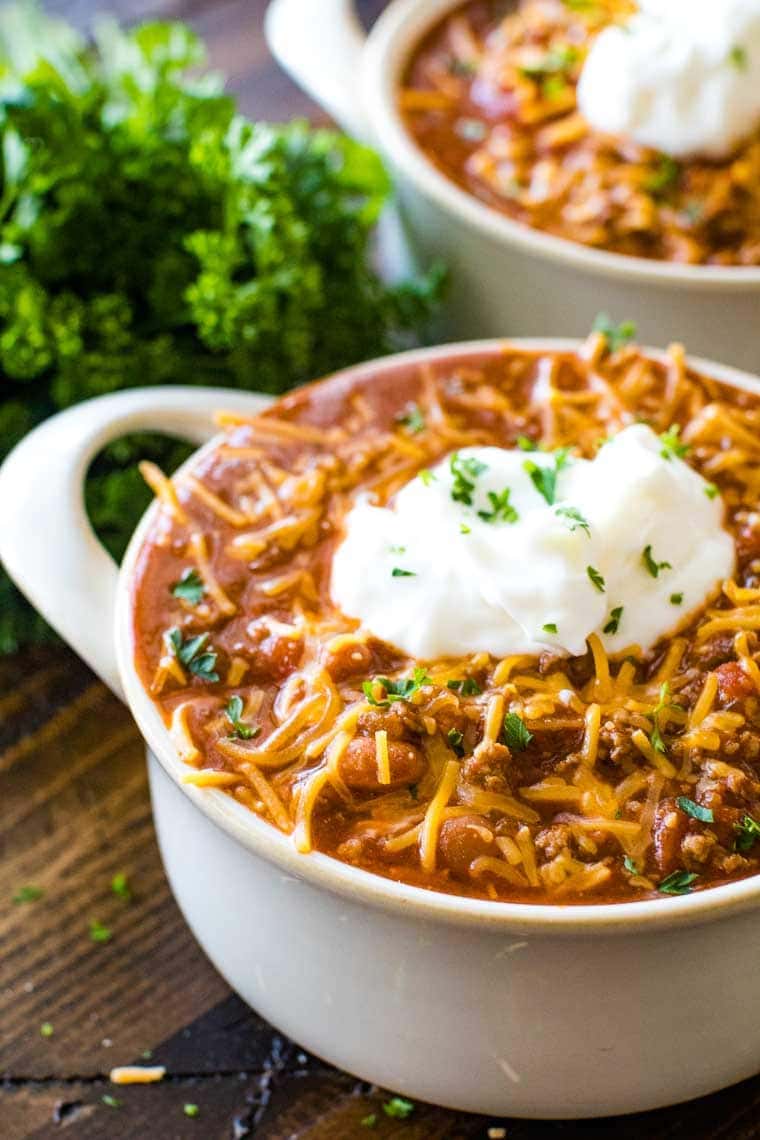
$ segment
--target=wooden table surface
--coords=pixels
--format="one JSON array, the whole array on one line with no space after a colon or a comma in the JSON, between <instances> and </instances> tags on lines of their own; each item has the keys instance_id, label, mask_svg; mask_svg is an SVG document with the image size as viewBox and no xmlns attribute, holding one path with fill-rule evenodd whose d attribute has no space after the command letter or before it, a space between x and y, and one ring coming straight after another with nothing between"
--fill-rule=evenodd
<instances>
[{"instance_id":1,"label":"wooden table surface","mask_svg":"<svg viewBox=\"0 0 760 1140\"><path fill-rule=\"evenodd\" d=\"M381 1111L389 1092L370 1088L302 1053L234 996L197 947L168 890L153 833L142 746L128 712L70 652L53 648L0 662L0 805L0 1138L55 1137L157 1140L220 1140L250 1136L260 1140L345 1140L372 1136L410 1140L487 1138L489 1127L504 1126L508 1140L576 1140L580 1138L730 1140L760 1137L760 1078L704 1100L662 1112L612 1121L552 1123L486 1120L418 1104L407 1121L392 1120ZM207 39L213 64L225 70L246 114L275 119L319 114L274 66L262 38L263 0L52 0L49 6L84 27L94 10L107 9L128 20L156 15L187 18ZM118 1089L108 1084L107 1074L114 1065L139 1062L146 1056L167 1067L167 1078L159 1085ZM45 891L39 901L13 903L14 893L30 883ZM127 875L132 900L122 900L110 889L113 875ZM92 942L88 925L95 919L113 931L109 942ZM383 7L383 0L366 0L361 6L368 21ZM360 1124L372 1112L378 1115L374 1130ZM110 1108L101 1098L110 1094L122 1103ZM185 1115L187 1104L198 1105L198 1116Z\"/></svg>"}]
</instances>

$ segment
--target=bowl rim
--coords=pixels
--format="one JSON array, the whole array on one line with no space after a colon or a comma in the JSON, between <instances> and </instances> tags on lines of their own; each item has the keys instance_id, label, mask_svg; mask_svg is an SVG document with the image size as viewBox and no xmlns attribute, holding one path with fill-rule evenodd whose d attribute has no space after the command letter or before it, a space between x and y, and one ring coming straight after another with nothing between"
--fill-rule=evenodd
<instances>
[{"instance_id":1,"label":"bowl rim","mask_svg":"<svg viewBox=\"0 0 760 1140\"><path fill-rule=\"evenodd\" d=\"M400 116L395 97L401 73L412 52L427 32L451 9L461 6L464 0L393 0L372 28L361 55L361 95L374 139L391 163L426 198L485 237L546 260L583 270L593 275L653 285L698 291L719 289L728 292L760 288L760 267L690 265L630 256L591 247L531 227L510 218L462 188L435 167L418 146Z\"/></svg>"},{"instance_id":2,"label":"bowl rim","mask_svg":"<svg viewBox=\"0 0 760 1140\"><path fill-rule=\"evenodd\" d=\"M760 873L742 880L685 896L625 903L568 905L499 902L467 898L403 884L355 867L318 852L299 855L289 837L220 790L203 789L182 783L182 775L192 770L181 761L164 722L140 680L135 666L132 623L131 581L142 546L159 506L154 500L134 532L120 570L116 604L114 633L119 670L127 702L150 749L176 784L212 822L254 854L285 873L327 891L405 917L491 931L561 935L624 934L703 923L753 908L760 897ZM402 352L338 371L331 379L364 378L405 364L478 355L502 354L505 350L576 351L583 342L577 339L543 338L511 338L460 342ZM689 358L690 366L733 387L760 394L760 377L698 358ZM218 435L193 454L181 470L187 469L218 445ZM655 359L663 359L662 351L641 346L640 351Z\"/></svg>"}]
</instances>

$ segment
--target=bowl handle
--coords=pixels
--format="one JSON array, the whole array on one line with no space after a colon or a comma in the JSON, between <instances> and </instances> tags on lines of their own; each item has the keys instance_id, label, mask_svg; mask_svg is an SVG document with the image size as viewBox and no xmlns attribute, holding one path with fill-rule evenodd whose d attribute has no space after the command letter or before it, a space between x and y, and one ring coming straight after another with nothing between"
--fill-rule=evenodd
<instances>
[{"instance_id":1,"label":"bowl handle","mask_svg":"<svg viewBox=\"0 0 760 1140\"><path fill-rule=\"evenodd\" d=\"M133 431L156 431L202 443L214 435L213 412L221 408L255 414L271 401L268 397L255 393L179 386L132 389L85 402L45 420L16 446L0 469L0 558L10 576L52 626L75 649L107 685L119 696L123 695L116 662L113 627L118 571L115 563L96 538L85 512L83 482L92 459L108 442Z\"/></svg>"},{"instance_id":2,"label":"bowl handle","mask_svg":"<svg viewBox=\"0 0 760 1140\"><path fill-rule=\"evenodd\" d=\"M366 36L357 16L353 0L271 0L265 17L265 31L270 50L285 71L350 134L364 141L369 140L369 129L361 106L357 88L362 50L366 41Z\"/></svg>"}]
</instances>

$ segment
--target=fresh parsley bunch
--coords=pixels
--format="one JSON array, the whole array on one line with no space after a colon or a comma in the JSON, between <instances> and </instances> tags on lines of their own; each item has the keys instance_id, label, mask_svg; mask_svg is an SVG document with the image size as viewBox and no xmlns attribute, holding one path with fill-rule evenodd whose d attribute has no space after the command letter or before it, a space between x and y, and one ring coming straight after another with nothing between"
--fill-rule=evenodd
<instances>
[{"instance_id":1,"label":"fresh parsley bunch","mask_svg":"<svg viewBox=\"0 0 760 1140\"><path fill-rule=\"evenodd\" d=\"M0 11L0 460L39 419L81 400L130 386L172 383L215 384L277 392L349 363L382 353L425 327L441 285L441 271L389 288L378 278L371 261L371 234L391 188L375 153L348 138L298 122L283 127L251 122L239 115L217 77L201 71L203 47L187 26L153 22L126 32L110 21L97 24L91 44L31 4L18 4ZM148 499L134 467L137 457L149 457L171 469L188 452L184 446L154 436L115 443L96 461L86 493L92 518L117 558ZM0 571L0 653L44 637L45 629Z\"/></svg>"}]
</instances>

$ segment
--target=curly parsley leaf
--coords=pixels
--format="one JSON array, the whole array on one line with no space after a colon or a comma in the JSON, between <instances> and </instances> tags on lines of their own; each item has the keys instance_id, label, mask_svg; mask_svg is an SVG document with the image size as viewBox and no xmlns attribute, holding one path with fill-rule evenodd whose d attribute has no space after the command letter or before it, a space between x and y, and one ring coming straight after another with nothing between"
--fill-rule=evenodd
<instances>
[{"instance_id":1,"label":"curly parsley leaf","mask_svg":"<svg viewBox=\"0 0 760 1140\"><path fill-rule=\"evenodd\" d=\"M520 517L514 506L510 503L511 489L507 487L500 492L488 491L487 497L491 505L490 510L478 510L478 516L484 521L493 523L498 522L516 523Z\"/></svg>"},{"instance_id":2,"label":"curly parsley leaf","mask_svg":"<svg viewBox=\"0 0 760 1140\"><path fill-rule=\"evenodd\" d=\"M244 119L216 75L203 72L204 48L191 29L179 23L147 23L127 29L105 20L90 41L34 4L9 4L0 11L0 61L6 93L0 125L4 205L0 220L0 461L23 434L48 415L85 399L131 387L188 382L279 393L311 378L392 350L409 335L422 335L442 293L443 269L388 287L374 265L374 229L392 187L377 154L347 137L300 122L278 127ZM136 458L149 458L172 471L191 450L179 441L145 435L110 445L91 467L86 486L87 507L94 526L113 555L119 559L148 500L135 470ZM0 654L54 637L0 570Z\"/></svg>"},{"instance_id":3,"label":"curly parsley leaf","mask_svg":"<svg viewBox=\"0 0 760 1140\"><path fill-rule=\"evenodd\" d=\"M457 451L451 456L449 465L452 479L451 499L465 505L472 506L476 479L487 470L487 465L473 456L462 458Z\"/></svg>"}]
</instances>

